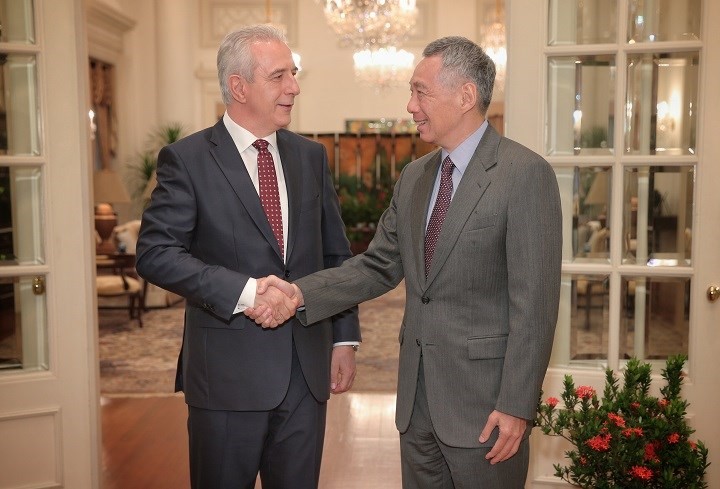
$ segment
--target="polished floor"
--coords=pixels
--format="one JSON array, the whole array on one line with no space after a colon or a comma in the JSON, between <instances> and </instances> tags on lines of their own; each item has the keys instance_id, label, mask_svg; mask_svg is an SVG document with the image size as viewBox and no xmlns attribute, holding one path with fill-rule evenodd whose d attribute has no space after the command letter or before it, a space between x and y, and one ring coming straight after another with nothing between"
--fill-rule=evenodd
<instances>
[{"instance_id":1,"label":"polished floor","mask_svg":"<svg viewBox=\"0 0 720 489\"><path fill-rule=\"evenodd\" d=\"M101 403L103 438L103 489L188 489L189 485L187 455L186 408L182 396L156 396L152 397L103 397ZM395 395L391 393L364 392L335 396L329 401L325 448L320 480L320 489L400 489L399 437L394 425Z\"/></svg>"}]
</instances>

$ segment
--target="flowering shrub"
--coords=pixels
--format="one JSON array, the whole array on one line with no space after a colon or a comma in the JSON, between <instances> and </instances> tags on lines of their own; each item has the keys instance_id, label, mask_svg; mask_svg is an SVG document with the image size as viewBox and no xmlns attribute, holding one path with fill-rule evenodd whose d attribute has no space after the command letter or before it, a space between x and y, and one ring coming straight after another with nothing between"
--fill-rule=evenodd
<instances>
[{"instance_id":1,"label":"flowering shrub","mask_svg":"<svg viewBox=\"0 0 720 489\"><path fill-rule=\"evenodd\" d=\"M648 394L651 381L651 364L641 364L636 358L628 361L621 388L611 369L606 370L606 384L601 401L593 388L586 386L575 387L571 376L565 375L563 397L564 408L559 408L560 400L550 397L539 403L535 424L545 435L560 436L573 443L574 448L565 454L569 462L568 466L554 465L557 477L583 488L679 488L686 489L707 487L703 480L706 468L708 451L702 442L689 439L694 430L689 428L685 418L688 403L680 397L683 375L682 370L686 357L678 355L668 359L662 375L666 382L659 399Z\"/></svg>"}]
</instances>

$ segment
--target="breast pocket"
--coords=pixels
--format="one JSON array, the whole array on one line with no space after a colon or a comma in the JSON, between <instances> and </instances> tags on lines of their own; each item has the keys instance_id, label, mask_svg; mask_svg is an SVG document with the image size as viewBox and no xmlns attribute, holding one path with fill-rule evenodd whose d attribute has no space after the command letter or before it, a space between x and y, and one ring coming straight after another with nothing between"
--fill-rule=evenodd
<instances>
[{"instance_id":1,"label":"breast pocket","mask_svg":"<svg viewBox=\"0 0 720 489\"><path fill-rule=\"evenodd\" d=\"M498 218L497 214L486 214L484 215L473 215L468 221L465 227L464 232L471 232L480 230L490 228L495 226Z\"/></svg>"}]
</instances>

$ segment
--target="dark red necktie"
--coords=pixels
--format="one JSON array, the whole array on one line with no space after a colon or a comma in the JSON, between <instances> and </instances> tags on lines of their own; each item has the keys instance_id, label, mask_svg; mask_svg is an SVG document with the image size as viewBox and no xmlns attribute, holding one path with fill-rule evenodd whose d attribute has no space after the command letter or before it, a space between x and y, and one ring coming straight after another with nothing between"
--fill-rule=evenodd
<instances>
[{"instance_id":1,"label":"dark red necktie","mask_svg":"<svg viewBox=\"0 0 720 489\"><path fill-rule=\"evenodd\" d=\"M258 139L252 144L258 151L258 169L259 191L260 200L270 225L278 243L281 255L284 255L283 224L281 207L277 180L274 163L272 156L268 149L269 144L266 140Z\"/></svg>"},{"instance_id":2,"label":"dark red necktie","mask_svg":"<svg viewBox=\"0 0 720 489\"><path fill-rule=\"evenodd\" d=\"M439 189L436 200L430 219L425 236L424 248L425 270L425 276L427 278L439 235L451 201L453 188L452 176L454 165L448 155L443 162Z\"/></svg>"}]
</instances>

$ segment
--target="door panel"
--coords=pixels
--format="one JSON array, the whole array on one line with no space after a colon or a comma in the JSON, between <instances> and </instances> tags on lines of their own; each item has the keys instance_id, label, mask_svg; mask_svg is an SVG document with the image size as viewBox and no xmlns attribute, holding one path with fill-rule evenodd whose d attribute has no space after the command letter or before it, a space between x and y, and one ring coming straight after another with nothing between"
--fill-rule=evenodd
<instances>
[{"instance_id":1,"label":"door panel","mask_svg":"<svg viewBox=\"0 0 720 489\"><path fill-rule=\"evenodd\" d=\"M561 393L563 376L572 373L576 385L590 385L603 392L605 366L619 372L632 355L652 364L656 382L669 354L685 353L689 358L683 394L690 403L688 415L697 437L708 445L711 463L706 475L710 487L720 486L720 430L712 418L720 399L715 380L720 376L720 365L714 359L720 349L719 315L720 301L711 304L706 297L707 286L720 283L720 260L715 253L720 235L720 193L711 188L720 176L720 155L711 130L720 126L718 87L720 80L720 36L711 26L720 19L720 4L711 1L619 0L611 10L604 1L556 0L510 0L508 62L505 103L507 135L543 154L556 170L563 204L563 272L560 311L550 368L543 389L549 396ZM560 487L551 464L565 464L563 441L534 432L528 487Z\"/></svg>"},{"instance_id":2,"label":"door panel","mask_svg":"<svg viewBox=\"0 0 720 489\"><path fill-rule=\"evenodd\" d=\"M89 488L99 487L99 442L95 313L93 289L94 253L90 223L90 197L86 35L83 20L83 0L0 0L0 84L0 268L0 467L0 488L58 487Z\"/></svg>"}]
</instances>

